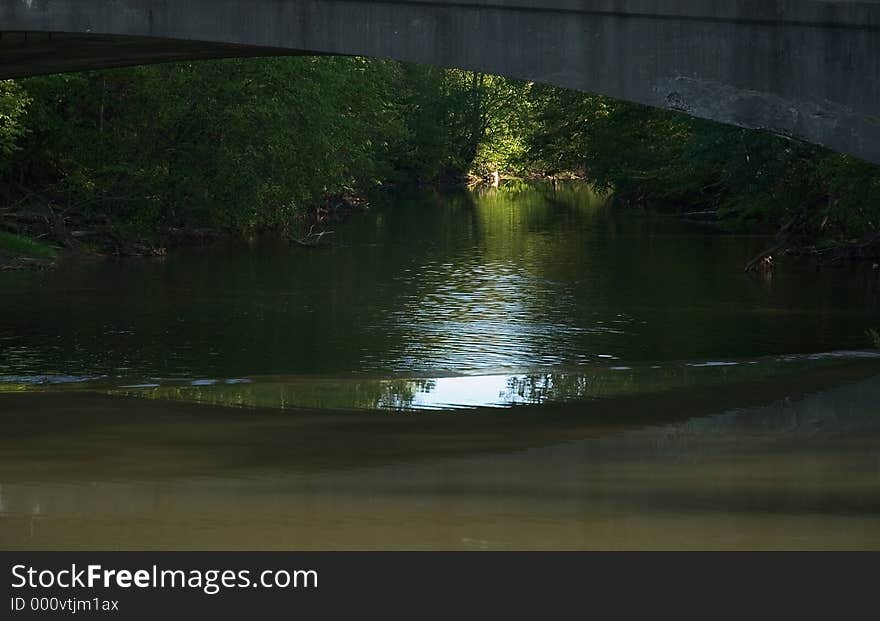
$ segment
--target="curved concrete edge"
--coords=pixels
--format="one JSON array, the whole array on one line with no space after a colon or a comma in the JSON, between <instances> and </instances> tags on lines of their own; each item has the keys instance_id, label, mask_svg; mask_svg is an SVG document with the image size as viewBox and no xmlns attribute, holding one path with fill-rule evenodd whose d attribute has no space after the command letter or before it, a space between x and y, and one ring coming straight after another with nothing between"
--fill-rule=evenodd
<instances>
[{"instance_id":1,"label":"curved concrete edge","mask_svg":"<svg viewBox=\"0 0 880 621\"><path fill-rule=\"evenodd\" d=\"M482 71L596 93L750 128L760 128L809 141L880 164L880 1L836 0L797 0L713 2L709 0L473 0L458 2L437 0L195 0L0 0L0 31L93 34L118 42L119 58L108 52L88 59L55 41L57 71L210 56L282 54L289 50L328 54L360 55ZM29 64L26 47L4 46L0 69L8 75L26 75ZM137 55L123 45L127 36L141 40ZM8 71L21 58L17 73Z\"/></svg>"}]
</instances>

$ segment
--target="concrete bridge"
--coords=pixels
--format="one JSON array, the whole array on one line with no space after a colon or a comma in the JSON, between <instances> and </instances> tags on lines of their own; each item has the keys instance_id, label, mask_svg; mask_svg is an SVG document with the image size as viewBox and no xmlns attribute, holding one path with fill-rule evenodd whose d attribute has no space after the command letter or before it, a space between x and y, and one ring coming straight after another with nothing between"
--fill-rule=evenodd
<instances>
[{"instance_id":1,"label":"concrete bridge","mask_svg":"<svg viewBox=\"0 0 880 621\"><path fill-rule=\"evenodd\" d=\"M214 57L307 54L363 55L476 70L535 81L681 111L700 117L794 136L880 164L880 0L0 0L0 77L18 77L42 73Z\"/></svg>"}]
</instances>

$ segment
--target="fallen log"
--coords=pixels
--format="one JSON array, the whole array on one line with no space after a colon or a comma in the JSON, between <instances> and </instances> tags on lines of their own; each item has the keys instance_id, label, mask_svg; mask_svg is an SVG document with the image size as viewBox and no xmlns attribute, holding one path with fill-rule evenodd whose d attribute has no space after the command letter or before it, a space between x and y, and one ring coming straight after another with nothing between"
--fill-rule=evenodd
<instances>
[{"instance_id":1,"label":"fallen log","mask_svg":"<svg viewBox=\"0 0 880 621\"><path fill-rule=\"evenodd\" d=\"M792 219L780 228L776 235L776 243L772 246L764 250L757 255L746 264L744 271L749 272L756 270L761 265L769 268L772 264L772 260L773 254L783 249L788 245L793 227L803 216L806 210L802 208Z\"/></svg>"}]
</instances>

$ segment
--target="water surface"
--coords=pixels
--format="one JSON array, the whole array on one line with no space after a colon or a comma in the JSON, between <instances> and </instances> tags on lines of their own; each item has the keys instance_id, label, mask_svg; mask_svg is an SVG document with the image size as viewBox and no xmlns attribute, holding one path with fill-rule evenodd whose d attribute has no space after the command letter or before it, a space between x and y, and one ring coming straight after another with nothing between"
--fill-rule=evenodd
<instances>
[{"instance_id":1,"label":"water surface","mask_svg":"<svg viewBox=\"0 0 880 621\"><path fill-rule=\"evenodd\" d=\"M731 235L669 217L611 208L585 185L504 186L493 191L396 199L334 228L332 247L306 250L271 238L174 253L164 259L79 261L46 273L0 273L0 548L796 548L880 548L880 358L868 348L867 328L880 325L880 279L870 266L829 268L793 263L756 276L742 273L744 263L769 242L765 237Z\"/></svg>"},{"instance_id":2,"label":"water surface","mask_svg":"<svg viewBox=\"0 0 880 621\"><path fill-rule=\"evenodd\" d=\"M333 224L335 244L327 249L311 250L263 240L253 245L223 246L152 260L69 263L53 273L0 273L0 375L106 376L140 382L155 378L219 379L271 375L399 374L422 377L591 365L624 366L637 362L716 361L867 347L866 329L876 324L880 305L880 282L870 270L824 269L801 265L754 278L741 272L746 261L769 242L765 237L723 235L670 218L609 209L585 186L542 186L401 200L343 225Z\"/></svg>"}]
</instances>

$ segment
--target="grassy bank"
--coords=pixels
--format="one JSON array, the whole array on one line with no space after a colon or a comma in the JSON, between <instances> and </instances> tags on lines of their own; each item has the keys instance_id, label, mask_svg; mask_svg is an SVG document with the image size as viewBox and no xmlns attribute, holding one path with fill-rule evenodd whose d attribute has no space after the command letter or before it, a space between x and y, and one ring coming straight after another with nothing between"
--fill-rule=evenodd
<instances>
[{"instance_id":1,"label":"grassy bank","mask_svg":"<svg viewBox=\"0 0 880 621\"><path fill-rule=\"evenodd\" d=\"M56 248L43 242L28 237L0 231L0 269L7 270L12 269L45 268L53 266L58 253Z\"/></svg>"}]
</instances>

